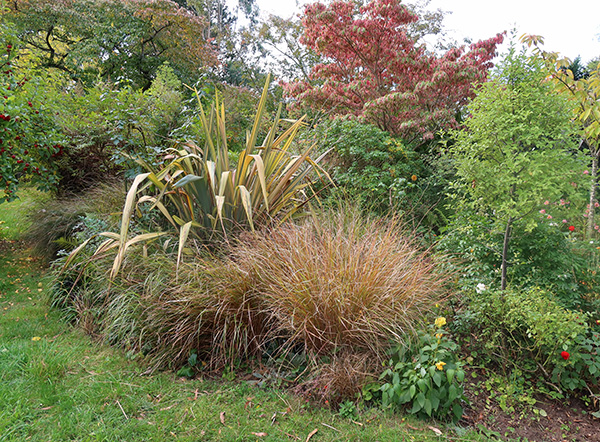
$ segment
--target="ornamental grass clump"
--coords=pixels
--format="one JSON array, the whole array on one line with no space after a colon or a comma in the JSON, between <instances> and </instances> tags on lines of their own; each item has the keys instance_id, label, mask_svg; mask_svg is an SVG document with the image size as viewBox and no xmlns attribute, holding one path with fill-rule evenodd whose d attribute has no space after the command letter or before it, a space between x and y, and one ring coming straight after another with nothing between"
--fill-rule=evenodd
<instances>
[{"instance_id":1,"label":"ornamental grass clump","mask_svg":"<svg viewBox=\"0 0 600 442\"><path fill-rule=\"evenodd\" d=\"M262 307L271 319L273 328L270 332L273 338L283 339L282 350L300 346L310 355L316 356L340 354L339 352L383 354L391 340L402 342L412 333L426 311L443 296L445 277L437 271L435 262L427 252L419 249L411 235L404 231L398 219L386 220L362 217L355 209L319 218L312 218L301 224L288 223L278 228L248 236L232 250L231 261L236 273L252 279L251 288L261 299Z\"/></svg>"}]
</instances>

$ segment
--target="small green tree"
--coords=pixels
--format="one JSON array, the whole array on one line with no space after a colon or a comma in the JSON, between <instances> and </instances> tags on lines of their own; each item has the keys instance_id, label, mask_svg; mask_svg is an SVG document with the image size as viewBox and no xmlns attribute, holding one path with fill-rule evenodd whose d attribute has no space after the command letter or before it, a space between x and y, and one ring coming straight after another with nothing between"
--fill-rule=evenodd
<instances>
[{"instance_id":1,"label":"small green tree","mask_svg":"<svg viewBox=\"0 0 600 442\"><path fill-rule=\"evenodd\" d=\"M507 259L512 229L516 222L523 223L526 230L533 230L546 200L557 200L572 191L578 166L576 157L577 145L572 138L573 128L570 118L571 107L565 97L557 93L546 79L540 62L526 57L525 52L517 53L513 47L500 65L493 79L479 88L476 97L469 106L470 117L466 119L464 129L452 132L455 142L448 150L455 163L458 179L455 185L456 195L462 195L463 202L495 220L495 225L503 227L504 235L501 262L501 289L506 289Z\"/></svg>"}]
</instances>

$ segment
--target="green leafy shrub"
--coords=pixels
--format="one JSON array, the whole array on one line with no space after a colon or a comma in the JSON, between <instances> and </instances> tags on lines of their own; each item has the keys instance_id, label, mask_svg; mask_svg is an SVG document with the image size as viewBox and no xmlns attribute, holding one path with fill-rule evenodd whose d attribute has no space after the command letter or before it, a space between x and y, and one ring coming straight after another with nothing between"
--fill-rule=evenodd
<instances>
[{"instance_id":1,"label":"green leafy shrub","mask_svg":"<svg viewBox=\"0 0 600 442\"><path fill-rule=\"evenodd\" d=\"M398 139L391 136L374 125L362 123L354 119L343 119L339 118L319 124L314 134L322 150L333 150L326 159L337 187L334 194L342 192L353 198L357 198L366 209L382 214L392 210L408 214L414 219L420 221L426 220L429 225L439 223L441 214L431 210L440 200L443 178L440 174L433 173L433 167L424 157Z\"/></svg>"},{"instance_id":2,"label":"green leafy shrub","mask_svg":"<svg viewBox=\"0 0 600 442\"><path fill-rule=\"evenodd\" d=\"M59 162L60 188L62 193L76 193L104 180L124 172L129 179L142 170L131 158L139 158L152 165L158 164L162 159L160 153L171 132L177 127L183 104L182 85L167 64L158 70L157 76L148 90L135 89L125 82L116 83L99 82L85 89L79 85L74 88L68 88L68 84L58 85L49 98L55 120L61 131L68 139Z\"/></svg>"},{"instance_id":3,"label":"green leafy shrub","mask_svg":"<svg viewBox=\"0 0 600 442\"><path fill-rule=\"evenodd\" d=\"M451 415L455 421L461 418L463 411L461 401L465 400L462 383L465 377L465 373L457 356L458 346L451 340L443 329L446 322L445 317L438 317L433 325L426 331L419 332L417 341L410 346L400 345L394 348L388 367L381 375L380 380L386 381L379 389L382 394L382 402L384 406L391 404L402 406L408 404L410 413L428 417L445 418Z\"/></svg>"},{"instance_id":4,"label":"green leafy shrub","mask_svg":"<svg viewBox=\"0 0 600 442\"><path fill-rule=\"evenodd\" d=\"M18 187L24 182L31 182L41 190L55 190L58 179L56 161L63 153L62 138L55 127L51 114L40 91L44 91L47 85L44 79L33 72L29 67L27 62L18 57L19 49L10 36L12 26L3 20L0 26L3 43L0 54L0 203L13 200L17 197Z\"/></svg>"},{"instance_id":5,"label":"green leafy shrub","mask_svg":"<svg viewBox=\"0 0 600 442\"><path fill-rule=\"evenodd\" d=\"M600 374L597 357L600 343L598 332L593 330L597 324L589 325L591 313L569 310L564 308L551 293L539 289L498 291L480 287L480 294L471 294L465 308L459 311L456 318L456 331L469 338L465 342L465 349L473 354L482 356L481 363L490 362L501 367L508 373L513 370L519 370L524 373L536 373L538 386L547 391L548 387L553 391L594 391L599 384Z\"/></svg>"}]
</instances>

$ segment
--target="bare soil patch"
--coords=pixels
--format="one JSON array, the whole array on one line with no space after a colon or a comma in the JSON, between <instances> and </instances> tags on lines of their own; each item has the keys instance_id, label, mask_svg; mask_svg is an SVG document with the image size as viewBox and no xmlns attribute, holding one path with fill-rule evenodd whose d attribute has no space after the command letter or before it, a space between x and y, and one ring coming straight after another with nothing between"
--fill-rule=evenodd
<instances>
[{"instance_id":1,"label":"bare soil patch","mask_svg":"<svg viewBox=\"0 0 600 442\"><path fill-rule=\"evenodd\" d=\"M565 441L574 442L600 442L600 419L596 418L590 414L594 411L580 400L574 399L558 401L537 396L534 408L545 410L546 417L535 413L530 409L524 409L509 413L504 412L495 399L490 399L489 393L484 390L477 390L478 394L471 388L467 388L466 395L472 403L466 410L463 419L468 425L479 429L482 433L509 441L561 442Z\"/></svg>"}]
</instances>

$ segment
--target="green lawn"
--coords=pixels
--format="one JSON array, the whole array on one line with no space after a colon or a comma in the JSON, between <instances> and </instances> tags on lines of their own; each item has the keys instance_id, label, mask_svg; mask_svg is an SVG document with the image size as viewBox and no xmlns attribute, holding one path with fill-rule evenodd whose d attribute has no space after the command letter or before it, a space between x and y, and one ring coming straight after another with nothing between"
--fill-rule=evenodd
<instances>
[{"instance_id":1,"label":"green lawn","mask_svg":"<svg viewBox=\"0 0 600 442\"><path fill-rule=\"evenodd\" d=\"M124 353L97 342L63 321L58 312L49 308L43 300L49 281L44 268L19 239L27 227L25 214L37 193L25 192L22 200L0 205L0 353L0 441L308 441L425 441L448 440L483 441L484 437L459 428L415 420L379 410L363 410L355 419L343 418L335 411L314 407L283 391L255 387L244 381L183 380L170 373L143 376L144 367ZM442 430L440 437L431 427Z\"/></svg>"}]
</instances>

